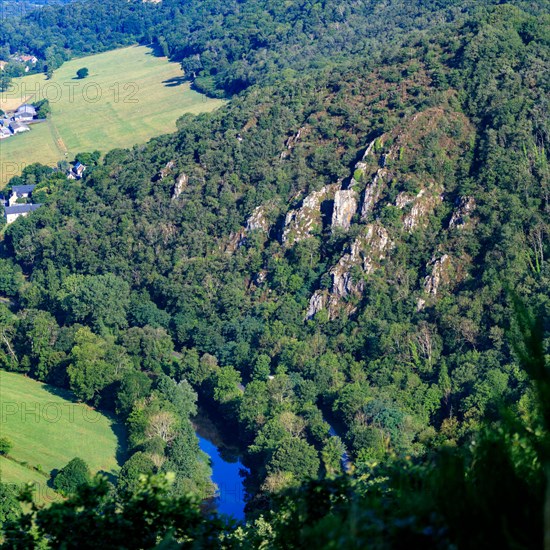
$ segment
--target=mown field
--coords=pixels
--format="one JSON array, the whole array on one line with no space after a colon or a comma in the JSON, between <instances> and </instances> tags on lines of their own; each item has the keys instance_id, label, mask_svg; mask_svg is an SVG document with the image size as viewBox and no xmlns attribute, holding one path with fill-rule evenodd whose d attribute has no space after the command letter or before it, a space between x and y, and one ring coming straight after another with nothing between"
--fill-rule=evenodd
<instances>
[{"instance_id":1,"label":"mown field","mask_svg":"<svg viewBox=\"0 0 550 550\"><path fill-rule=\"evenodd\" d=\"M116 474L119 468L117 453L119 444L118 427L112 420L83 404L75 402L70 394L17 374L0 371L0 436L8 438L14 445L8 457L0 457L0 476L2 481L20 484L31 482L37 486L37 500L43 502L56 498L52 490L46 487L51 471L62 467L71 459L78 456L84 459L94 473L100 471L110 474Z\"/></svg>"},{"instance_id":2,"label":"mown field","mask_svg":"<svg viewBox=\"0 0 550 550\"><path fill-rule=\"evenodd\" d=\"M221 105L223 101L210 99L190 89L189 84L182 82L182 72L179 64L157 57L147 47L130 47L69 61L56 71L50 81L42 74L14 79L12 89L0 95L0 108L6 111L15 109L24 102L33 102L45 97L50 100L52 113L47 123L33 125L31 132L17 135L0 142L0 185L5 184L9 178L30 163L39 162L52 165L65 158L71 161L76 153L98 149L103 152L120 147L127 147L144 142L153 137L176 130L176 120L185 113L196 114L213 110ZM77 69L87 67L90 75L81 81L76 78Z\"/></svg>"}]
</instances>

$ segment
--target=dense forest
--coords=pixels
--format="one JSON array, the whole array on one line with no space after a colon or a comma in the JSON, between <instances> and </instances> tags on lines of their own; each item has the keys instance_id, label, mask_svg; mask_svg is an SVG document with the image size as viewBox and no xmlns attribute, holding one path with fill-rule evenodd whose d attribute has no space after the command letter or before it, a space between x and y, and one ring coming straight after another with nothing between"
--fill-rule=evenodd
<instances>
[{"instance_id":1,"label":"dense forest","mask_svg":"<svg viewBox=\"0 0 550 550\"><path fill-rule=\"evenodd\" d=\"M543 540L545 479L548 469L548 328L533 321L548 319L549 295L548 247L550 180L548 167L550 10L547 2L359 2L278 4L267 0L141 3L110 1L97 5L85 2L50 8L4 26L18 30L0 41L12 54L25 48L55 66L71 56L136 42L151 44L180 63L199 90L233 99L217 112L178 120L178 132L132 149L79 155L89 167L83 180L68 181L51 167L29 166L9 184L37 184L36 198L44 207L5 229L0 267L0 366L74 391L79 399L119 414L128 427L130 453L115 488L99 477L58 505L20 514L13 494L4 486L4 547L86 548L101 536L106 548L151 548L160 543L185 547L300 548L313 544L326 548L480 548L539 548ZM249 469L247 523L238 527L200 509L200 500L210 495L209 470L190 423L199 402L238 441Z\"/></svg>"},{"instance_id":2,"label":"dense forest","mask_svg":"<svg viewBox=\"0 0 550 550\"><path fill-rule=\"evenodd\" d=\"M22 17L35 10L43 7L47 5L57 5L69 2L72 0L3 0L0 6L0 19L2 20L12 18Z\"/></svg>"}]
</instances>

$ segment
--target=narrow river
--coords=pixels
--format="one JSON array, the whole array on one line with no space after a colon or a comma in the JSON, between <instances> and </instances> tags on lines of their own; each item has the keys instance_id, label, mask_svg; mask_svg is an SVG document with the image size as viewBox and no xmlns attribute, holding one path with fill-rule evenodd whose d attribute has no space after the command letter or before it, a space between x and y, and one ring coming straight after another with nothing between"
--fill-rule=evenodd
<instances>
[{"instance_id":1,"label":"narrow river","mask_svg":"<svg viewBox=\"0 0 550 550\"><path fill-rule=\"evenodd\" d=\"M232 516L236 519L241 520L245 518L244 510L245 504L245 490L243 482L243 478L240 474L241 470L248 471L246 467L241 463L237 450L225 444L219 431L203 411L194 421L194 425L201 450L210 457L212 470L212 480L218 488L214 504L219 513ZM351 460L345 448L340 459L343 473L350 473L353 467ZM333 437L337 436L335 429L330 425L329 435Z\"/></svg>"},{"instance_id":2,"label":"narrow river","mask_svg":"<svg viewBox=\"0 0 550 550\"><path fill-rule=\"evenodd\" d=\"M225 446L211 429L206 429L202 426L196 426L196 432L201 450L210 457L212 470L212 480L218 488L214 504L219 513L229 515L239 520L244 520L245 491L240 471L243 470L247 471L246 467L241 463L238 455L233 453L231 449Z\"/></svg>"}]
</instances>

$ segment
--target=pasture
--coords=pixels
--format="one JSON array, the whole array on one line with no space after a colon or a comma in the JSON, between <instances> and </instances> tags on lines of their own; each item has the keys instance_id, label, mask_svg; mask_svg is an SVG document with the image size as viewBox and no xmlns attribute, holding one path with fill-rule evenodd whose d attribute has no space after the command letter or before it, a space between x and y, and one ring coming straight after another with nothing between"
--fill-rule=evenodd
<instances>
[{"instance_id":1,"label":"pasture","mask_svg":"<svg viewBox=\"0 0 550 550\"><path fill-rule=\"evenodd\" d=\"M44 487L52 470L59 469L76 456L83 458L88 464L93 473L101 471L108 475L116 475L119 469L117 454L121 452L119 426L110 418L73 399L72 394L36 381L19 374L0 371L0 437L7 437L13 445L8 458L0 456L0 474L2 482L42 484L41 493L52 493ZM44 495L38 494L38 500L45 500Z\"/></svg>"},{"instance_id":2,"label":"pasture","mask_svg":"<svg viewBox=\"0 0 550 550\"><path fill-rule=\"evenodd\" d=\"M0 186L4 185L12 175L19 174L23 167L34 162L52 165L63 159L72 160L77 152L99 150L103 153L115 148L124 148L147 142L150 138L175 131L177 119L185 113L197 114L210 111L222 105L224 101L211 99L190 89L189 83L182 81L183 74L179 64L169 62L164 58L154 56L148 47L135 46L71 60L55 71L50 81L42 73L14 79L10 90L0 94L0 108L7 112L15 109L23 103L32 103L44 98L49 99L52 113L47 122L32 125L30 131L0 141ZM84 67L90 71L86 79L78 79L75 72Z\"/></svg>"}]
</instances>

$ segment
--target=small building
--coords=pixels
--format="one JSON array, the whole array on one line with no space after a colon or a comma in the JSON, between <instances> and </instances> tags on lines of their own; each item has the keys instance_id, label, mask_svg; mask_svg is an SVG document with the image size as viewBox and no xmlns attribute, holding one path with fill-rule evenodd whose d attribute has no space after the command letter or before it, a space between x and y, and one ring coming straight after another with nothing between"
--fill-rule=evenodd
<instances>
[{"instance_id":1,"label":"small building","mask_svg":"<svg viewBox=\"0 0 550 550\"><path fill-rule=\"evenodd\" d=\"M29 104L22 104L17 110L13 118L17 121L28 121L32 120L38 114L34 106Z\"/></svg>"},{"instance_id":2,"label":"small building","mask_svg":"<svg viewBox=\"0 0 550 550\"><path fill-rule=\"evenodd\" d=\"M30 131L30 129L27 125L22 122L15 121L11 121L9 127L13 133L14 134L22 133L23 132Z\"/></svg>"},{"instance_id":3,"label":"small building","mask_svg":"<svg viewBox=\"0 0 550 550\"><path fill-rule=\"evenodd\" d=\"M19 186L13 186L11 190L11 194L8 201L8 205L11 206L15 205L17 202L17 200L23 198L28 199L32 197L32 193L36 186L34 185L23 185Z\"/></svg>"},{"instance_id":4,"label":"small building","mask_svg":"<svg viewBox=\"0 0 550 550\"><path fill-rule=\"evenodd\" d=\"M24 113L15 113L13 117L13 120L17 122L29 122L33 120L34 116L30 114Z\"/></svg>"},{"instance_id":5,"label":"small building","mask_svg":"<svg viewBox=\"0 0 550 550\"><path fill-rule=\"evenodd\" d=\"M11 137L12 133L11 132L7 127L1 126L0 129L0 140L3 139L7 139L5 138Z\"/></svg>"},{"instance_id":6,"label":"small building","mask_svg":"<svg viewBox=\"0 0 550 550\"><path fill-rule=\"evenodd\" d=\"M86 166L79 162L77 162L72 168L69 173L68 176L69 179L81 179L83 176L84 171L88 168Z\"/></svg>"},{"instance_id":7,"label":"small building","mask_svg":"<svg viewBox=\"0 0 550 550\"><path fill-rule=\"evenodd\" d=\"M31 114L36 117L37 112L34 106L30 104L24 103L26 104L23 104L18 108L16 112L19 113L24 113Z\"/></svg>"},{"instance_id":8,"label":"small building","mask_svg":"<svg viewBox=\"0 0 550 550\"><path fill-rule=\"evenodd\" d=\"M22 63L27 64L29 63L35 65L38 61L38 60L35 56L29 55L21 55L14 58L18 61Z\"/></svg>"},{"instance_id":9,"label":"small building","mask_svg":"<svg viewBox=\"0 0 550 550\"><path fill-rule=\"evenodd\" d=\"M8 206L4 208L6 221L8 225L12 223L18 218L22 216L27 216L31 212L36 210L42 206L41 204L21 204L23 205Z\"/></svg>"}]
</instances>

